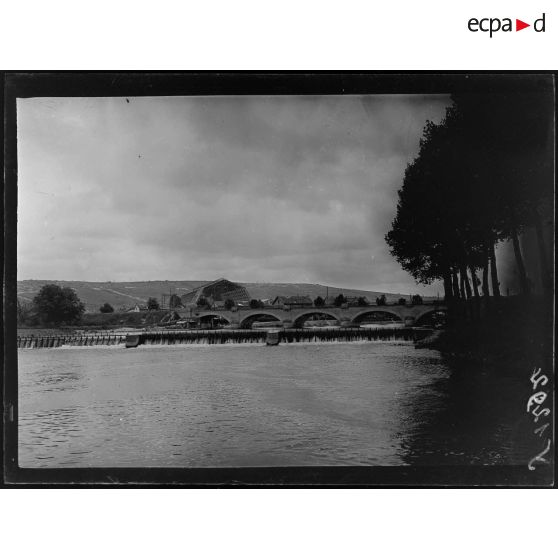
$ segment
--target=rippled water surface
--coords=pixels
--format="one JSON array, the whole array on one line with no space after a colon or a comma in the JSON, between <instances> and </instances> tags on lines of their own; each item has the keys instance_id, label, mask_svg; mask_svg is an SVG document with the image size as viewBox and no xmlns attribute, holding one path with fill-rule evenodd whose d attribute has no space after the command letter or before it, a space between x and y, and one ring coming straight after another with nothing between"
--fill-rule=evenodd
<instances>
[{"instance_id":1,"label":"rippled water surface","mask_svg":"<svg viewBox=\"0 0 558 558\"><path fill-rule=\"evenodd\" d=\"M464 380L435 351L415 350L411 344L368 342L266 346L257 345L146 347L128 350L121 347L19 350L19 459L21 467L179 467L369 465L505 463L526 460L530 450L517 441L523 439L520 400L522 386L516 381L479 375L474 384Z\"/></svg>"}]
</instances>

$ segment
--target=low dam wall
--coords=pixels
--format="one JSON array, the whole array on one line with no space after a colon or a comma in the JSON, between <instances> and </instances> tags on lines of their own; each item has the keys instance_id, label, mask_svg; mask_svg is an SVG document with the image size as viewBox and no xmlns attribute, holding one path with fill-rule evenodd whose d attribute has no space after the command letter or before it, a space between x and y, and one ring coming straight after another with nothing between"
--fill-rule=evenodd
<instances>
[{"instance_id":1,"label":"low dam wall","mask_svg":"<svg viewBox=\"0 0 558 558\"><path fill-rule=\"evenodd\" d=\"M18 336L17 341L18 348L52 348L64 346L84 346L107 345L116 345L125 343L126 335L122 334L112 335L73 335L51 336Z\"/></svg>"},{"instance_id":2,"label":"low dam wall","mask_svg":"<svg viewBox=\"0 0 558 558\"><path fill-rule=\"evenodd\" d=\"M18 337L18 348L54 348L64 346L79 346L116 345L123 344L129 348L145 345L206 344L252 343L265 344L267 337L267 330L225 330L160 331L112 335L83 335L39 337ZM290 329L278 331L279 343L318 342L336 342L393 340L416 341L426 337L432 331L413 328L394 328L372 329L350 328L338 328L334 329Z\"/></svg>"}]
</instances>

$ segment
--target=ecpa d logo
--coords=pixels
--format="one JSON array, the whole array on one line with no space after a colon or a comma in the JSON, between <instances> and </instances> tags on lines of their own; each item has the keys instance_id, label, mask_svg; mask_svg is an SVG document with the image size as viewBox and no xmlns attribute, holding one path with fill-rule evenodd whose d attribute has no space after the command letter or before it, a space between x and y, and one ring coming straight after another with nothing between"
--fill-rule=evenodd
<instances>
[{"instance_id":1,"label":"ecpa d logo","mask_svg":"<svg viewBox=\"0 0 558 558\"><path fill-rule=\"evenodd\" d=\"M484 18L480 19L476 18L471 18L468 22L468 29L472 32L488 32L491 39L493 34L499 32L507 32L520 31L529 27L532 25L519 19L515 19L515 30L513 26L512 18ZM532 27L535 32L545 32L545 12L542 16L534 21Z\"/></svg>"}]
</instances>

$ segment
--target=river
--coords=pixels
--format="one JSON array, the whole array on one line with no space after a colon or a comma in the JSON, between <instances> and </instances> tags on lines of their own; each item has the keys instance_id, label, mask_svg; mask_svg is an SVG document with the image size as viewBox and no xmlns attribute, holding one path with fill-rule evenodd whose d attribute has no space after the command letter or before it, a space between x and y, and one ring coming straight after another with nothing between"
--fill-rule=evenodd
<instances>
[{"instance_id":1,"label":"river","mask_svg":"<svg viewBox=\"0 0 558 558\"><path fill-rule=\"evenodd\" d=\"M416 350L410 342L358 342L354 343L315 343L284 345L164 346L68 348L19 350L19 463L21 467L182 467L499 464L525 464L532 455L523 398L529 385L529 371L521 378L472 369L461 370L433 350Z\"/></svg>"}]
</instances>

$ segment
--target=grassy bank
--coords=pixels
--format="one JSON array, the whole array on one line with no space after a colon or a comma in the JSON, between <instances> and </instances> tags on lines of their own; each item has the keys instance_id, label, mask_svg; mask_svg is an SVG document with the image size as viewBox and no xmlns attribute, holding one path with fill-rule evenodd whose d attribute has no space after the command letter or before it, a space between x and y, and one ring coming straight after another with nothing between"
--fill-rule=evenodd
<instances>
[{"instance_id":1,"label":"grassy bank","mask_svg":"<svg viewBox=\"0 0 558 558\"><path fill-rule=\"evenodd\" d=\"M156 310L152 311L132 312L120 313L116 312L110 313L88 313L83 315L81 323L82 327L87 328L103 328L126 327L141 327L152 326L158 324L165 314L168 314L168 310Z\"/></svg>"},{"instance_id":2,"label":"grassy bank","mask_svg":"<svg viewBox=\"0 0 558 558\"><path fill-rule=\"evenodd\" d=\"M121 327L133 327L142 328L157 325L168 310L160 310L158 311L150 311L119 313L115 312L111 313L87 313L83 315L80 323L72 326L49 327L45 325L33 326L22 325L18 327L18 335L23 336L42 336L57 335L61 333L71 334L78 330L108 330Z\"/></svg>"}]
</instances>

